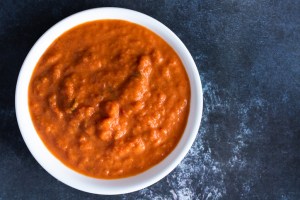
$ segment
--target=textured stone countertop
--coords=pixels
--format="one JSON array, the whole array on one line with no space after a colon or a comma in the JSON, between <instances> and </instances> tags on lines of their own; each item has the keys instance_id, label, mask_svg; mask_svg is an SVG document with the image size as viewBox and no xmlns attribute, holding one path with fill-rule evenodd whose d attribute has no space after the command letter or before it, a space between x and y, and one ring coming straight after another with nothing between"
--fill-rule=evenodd
<instances>
[{"instance_id":1,"label":"textured stone countertop","mask_svg":"<svg viewBox=\"0 0 300 200\"><path fill-rule=\"evenodd\" d=\"M223 1L203 0L185 1L173 0L157 1L152 0L142 1L73 1L69 0L55 1L9 1L1 0L0 5L0 174L0 199L177 199L300 199L300 1L286 0L278 1L256 0L227 0ZM37 39L49 28L60 20L74 13L93 7L122 7L140 11L157 19L173 30L185 44L194 58L202 81L204 94L204 110L201 126L196 140L188 154L176 169L159 182L145 189L127 195L111 196L102 196L85 193L74 189L58 181L46 172L32 157L21 136L16 119L14 105L14 95L18 72L28 52Z\"/></svg>"}]
</instances>

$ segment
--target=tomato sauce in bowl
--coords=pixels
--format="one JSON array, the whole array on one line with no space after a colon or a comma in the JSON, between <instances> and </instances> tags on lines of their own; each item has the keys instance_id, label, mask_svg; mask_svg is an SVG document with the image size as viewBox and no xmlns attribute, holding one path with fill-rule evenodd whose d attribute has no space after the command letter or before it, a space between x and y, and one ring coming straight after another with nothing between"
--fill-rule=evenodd
<instances>
[{"instance_id":1,"label":"tomato sauce in bowl","mask_svg":"<svg viewBox=\"0 0 300 200\"><path fill-rule=\"evenodd\" d=\"M79 25L64 33L53 42L39 60L32 75L29 86L28 95L29 109L34 126L38 134L46 146L62 163L78 172L92 177L106 179L114 179L127 177L141 173L157 164L169 155L179 141L185 129L189 112L191 94L188 76L180 59L176 53L166 42L153 32L142 26L130 22L119 20L96 20Z\"/></svg>"}]
</instances>

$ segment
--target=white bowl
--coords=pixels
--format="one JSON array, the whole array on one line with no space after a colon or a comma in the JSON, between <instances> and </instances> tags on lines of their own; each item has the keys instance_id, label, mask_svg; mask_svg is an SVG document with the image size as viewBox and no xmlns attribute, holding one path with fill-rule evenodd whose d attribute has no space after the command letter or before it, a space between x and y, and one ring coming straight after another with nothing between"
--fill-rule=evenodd
<instances>
[{"instance_id":1,"label":"white bowl","mask_svg":"<svg viewBox=\"0 0 300 200\"><path fill-rule=\"evenodd\" d=\"M144 14L132 10L117 8L96 8L77 13L61 21L52 27L37 41L28 54L21 68L16 86L15 103L17 119L20 130L24 140L31 153L40 165L49 173L57 179L66 184L74 188L87 192L98 194L107 194L107 195L128 193L142 189L155 183L167 175L177 166L187 153L191 147L196 137L199 128L202 115L203 101L202 88L197 68L192 57L186 47L174 33L160 22ZM182 137L175 149L161 162L143 173L130 177L126 178L110 180L91 178L76 172L66 166L50 153L38 135L31 120L28 104L28 88L32 73L39 59L53 41L62 34L73 27L86 22L100 19L119 19L129 21L144 26L157 34L162 38L176 51L183 63L187 72L190 82L191 92L190 111L186 128Z\"/></svg>"}]
</instances>

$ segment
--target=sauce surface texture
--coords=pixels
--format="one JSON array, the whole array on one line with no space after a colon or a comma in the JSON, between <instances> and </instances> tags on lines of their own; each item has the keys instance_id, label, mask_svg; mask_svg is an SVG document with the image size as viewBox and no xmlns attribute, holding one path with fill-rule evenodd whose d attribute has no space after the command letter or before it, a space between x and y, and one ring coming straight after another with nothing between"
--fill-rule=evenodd
<instances>
[{"instance_id":1,"label":"sauce surface texture","mask_svg":"<svg viewBox=\"0 0 300 200\"><path fill-rule=\"evenodd\" d=\"M181 137L185 128L189 112L190 96L190 87L188 77L180 59L172 48L158 36L146 28L129 22L118 20L100 20L82 24L71 29L63 34L55 40L41 57L32 75L28 93L31 116L34 125L40 137L49 150L63 163L74 170L91 177L110 179L127 177L143 172L161 161L174 149Z\"/></svg>"}]
</instances>

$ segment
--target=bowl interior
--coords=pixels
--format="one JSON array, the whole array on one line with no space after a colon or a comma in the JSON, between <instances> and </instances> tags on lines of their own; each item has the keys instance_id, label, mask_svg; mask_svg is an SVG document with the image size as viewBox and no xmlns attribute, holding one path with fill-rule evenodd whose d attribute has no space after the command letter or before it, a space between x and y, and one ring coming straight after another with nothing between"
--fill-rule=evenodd
<instances>
[{"instance_id":1,"label":"bowl interior","mask_svg":"<svg viewBox=\"0 0 300 200\"><path fill-rule=\"evenodd\" d=\"M35 44L30 51L27 56L20 71L17 84L15 100L17 120L24 140L30 151L39 164L49 173L57 179L66 184L77 189L88 192L98 194L119 194L131 192L144 188L158 181L169 173L177 166L187 153L196 137L201 120L203 103L202 88L197 68L192 57L185 46L176 35L160 22L144 14L130 10L118 8L96 8L75 14L61 21L48 30ZM41 140L36 132L31 119L28 104L28 87L32 73L39 59L53 41L63 33L73 27L82 23L95 20L100 20L102 19L119 19L129 21L144 26L157 34L162 38L174 49L181 59L190 80L191 94L190 111L186 128L182 137L175 149L161 162L143 173L131 177L112 180L106 180L93 178L82 175L70 169L60 162L55 156L50 153Z\"/></svg>"}]
</instances>

